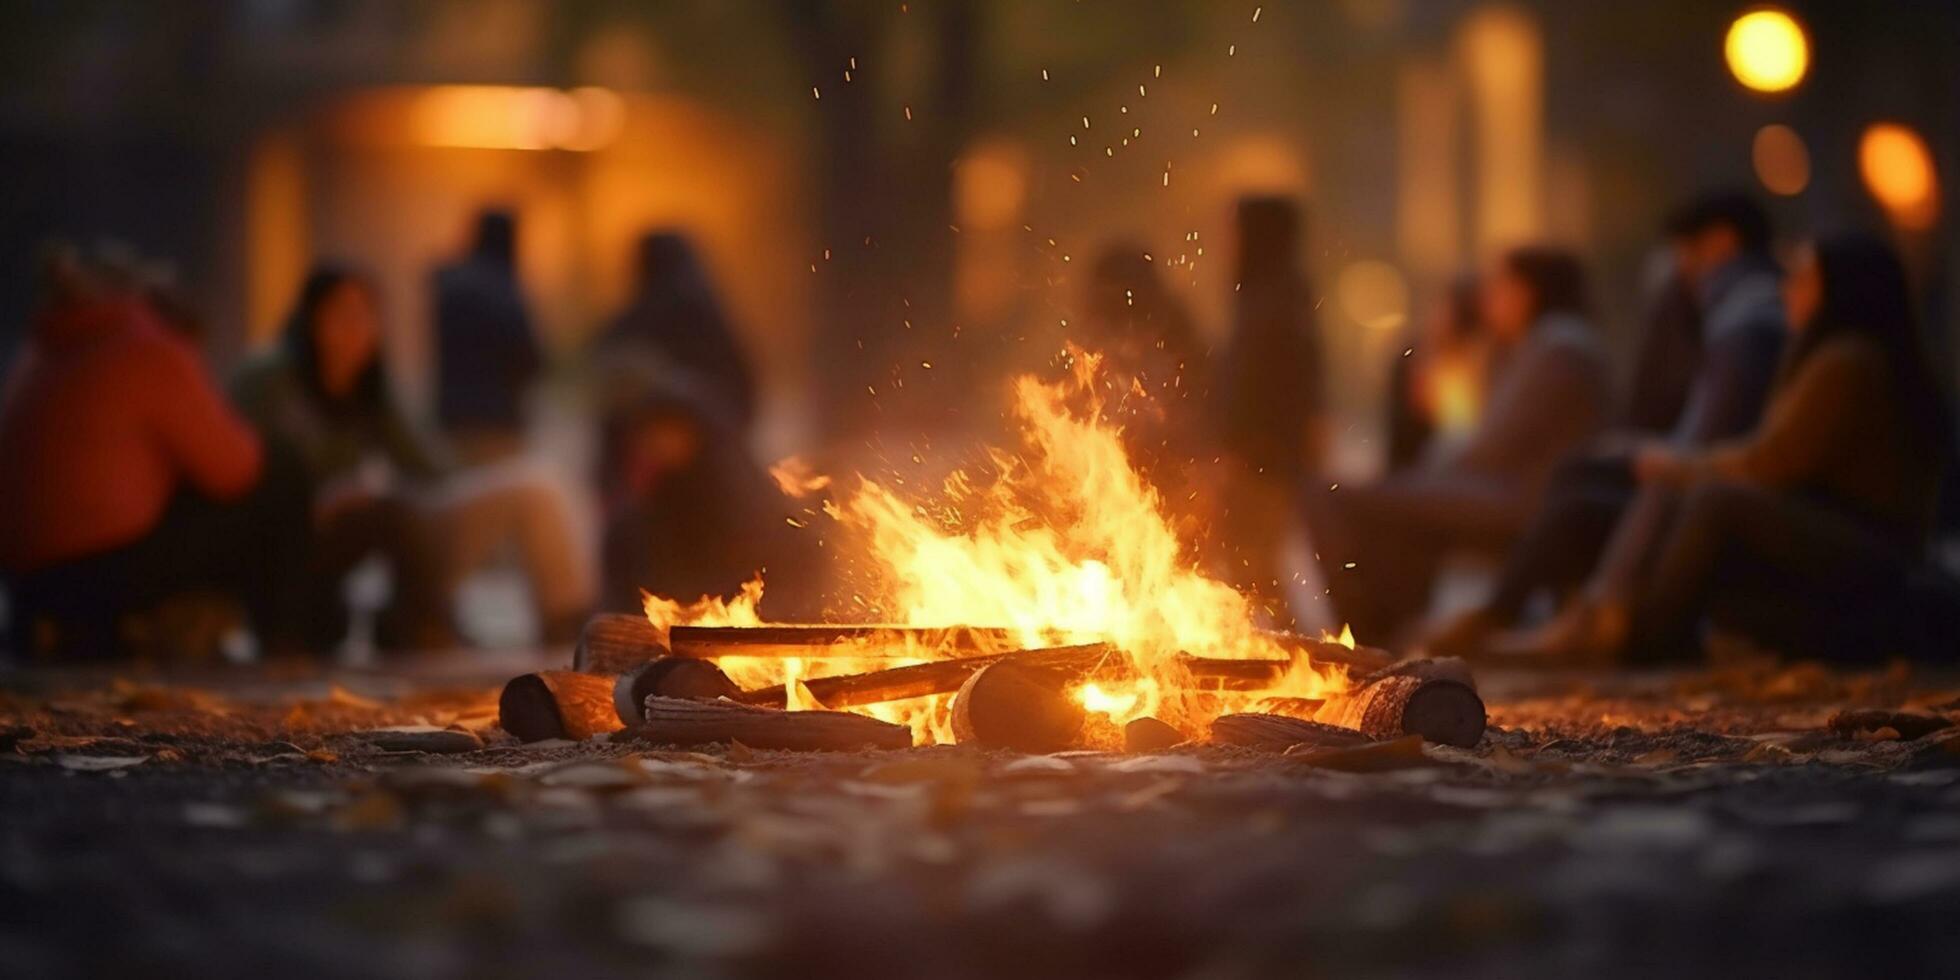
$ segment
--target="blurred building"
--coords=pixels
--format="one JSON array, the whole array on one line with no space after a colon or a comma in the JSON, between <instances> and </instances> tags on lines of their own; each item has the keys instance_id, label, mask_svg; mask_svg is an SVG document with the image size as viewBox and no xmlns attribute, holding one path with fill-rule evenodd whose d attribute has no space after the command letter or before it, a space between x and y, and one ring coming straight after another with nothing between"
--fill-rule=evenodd
<instances>
[{"instance_id":1,"label":"blurred building","mask_svg":"<svg viewBox=\"0 0 1960 980\"><path fill-rule=\"evenodd\" d=\"M115 236L170 259L213 323L213 354L224 360L272 332L307 263L320 256L353 259L379 273L412 397L426 370L426 270L458 244L472 209L495 201L522 213L522 271L555 347L569 351L626 295L633 237L650 225L678 225L698 234L763 373L771 449L872 425L958 425L985 411L970 390L993 370L1042 361L1067 335L1084 263L1107 238L1139 239L1215 333L1230 293L1229 202L1253 189L1297 192L1311 202L1313 257L1344 406L1370 407L1399 326L1443 278L1507 242L1543 236L1579 246L1595 259L1608 327L1624 332L1658 217L1676 197L1713 183L1757 186L1790 232L1849 224L1891 225L1908 248L1942 338L1956 328L1953 188L1960 182L1960 76L1950 70L1960 11L1951 4L1786 3L1807 34L1801 81L1769 94L1742 85L1724 59L1725 34L1750 4L1669 0L1639 4L1382 0L1315 2L920 0L601 2L594 0L257 0L163 4L80 0L0 7L0 325L17 335L28 307L33 249L47 235ZM1931 162L1914 184L1911 139L1870 142L1874 122L1901 126ZM1914 201L1874 196L1874 166Z\"/></svg>"}]
</instances>

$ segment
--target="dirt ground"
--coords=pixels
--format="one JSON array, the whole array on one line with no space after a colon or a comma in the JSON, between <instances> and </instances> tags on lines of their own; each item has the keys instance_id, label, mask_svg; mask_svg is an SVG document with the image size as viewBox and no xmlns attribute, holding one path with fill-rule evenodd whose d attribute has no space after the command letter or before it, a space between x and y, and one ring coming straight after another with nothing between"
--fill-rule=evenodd
<instances>
[{"instance_id":1,"label":"dirt ground","mask_svg":"<svg viewBox=\"0 0 1960 980\"><path fill-rule=\"evenodd\" d=\"M37 671L0 675L0 959L8 976L581 977L628 975L1018 977L1519 976L1928 976L1960 970L1960 753L1959 678L1748 664L1684 674L1481 678L1493 728L1474 752L1435 747L1344 764L1231 748L1025 756L952 748L808 755L723 748L695 752L614 740L519 746L495 728L495 684L538 658L438 659L361 672L268 668L199 676ZM1911 709L1838 731L1827 723L1845 708Z\"/></svg>"}]
</instances>

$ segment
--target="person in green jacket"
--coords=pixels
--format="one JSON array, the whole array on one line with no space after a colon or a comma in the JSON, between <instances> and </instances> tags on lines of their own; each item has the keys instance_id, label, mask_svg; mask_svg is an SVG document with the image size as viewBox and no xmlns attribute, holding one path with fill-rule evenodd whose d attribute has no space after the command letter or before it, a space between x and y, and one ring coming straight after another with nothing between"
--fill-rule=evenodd
<instances>
[{"instance_id":1,"label":"person in green jacket","mask_svg":"<svg viewBox=\"0 0 1960 980\"><path fill-rule=\"evenodd\" d=\"M345 576L356 563L379 554L393 571L394 597L382 620L380 638L385 645L442 646L454 641L448 603L458 581L512 543L523 558L547 642L569 638L591 603L594 574L570 530L569 502L554 481L523 461L462 470L412 426L394 398L380 344L381 330L373 287L360 273L327 265L310 273L276 346L242 368L231 386L237 406L259 431L268 451L268 475L293 516L271 532L303 536L308 575L284 604L292 640L317 650L345 634L347 619L341 596Z\"/></svg>"}]
</instances>

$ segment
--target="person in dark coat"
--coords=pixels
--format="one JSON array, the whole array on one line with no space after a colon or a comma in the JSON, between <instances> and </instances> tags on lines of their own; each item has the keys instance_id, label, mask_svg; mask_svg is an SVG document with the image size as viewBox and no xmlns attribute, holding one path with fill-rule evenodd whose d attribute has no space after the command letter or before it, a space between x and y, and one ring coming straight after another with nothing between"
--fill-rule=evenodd
<instances>
[{"instance_id":1,"label":"person in dark coat","mask_svg":"<svg viewBox=\"0 0 1960 980\"><path fill-rule=\"evenodd\" d=\"M464 455L479 458L503 456L515 450L523 426L522 401L541 370L542 354L515 272L516 218L506 210L486 210L477 217L473 240L467 255L437 270L434 276L434 309L436 352L436 420Z\"/></svg>"},{"instance_id":2,"label":"person in dark coat","mask_svg":"<svg viewBox=\"0 0 1960 980\"><path fill-rule=\"evenodd\" d=\"M624 352L639 352L659 362L648 370L673 370L685 373L704 389L702 393L721 403L725 415L745 430L753 421L756 411L756 386L750 362L738 339L705 267L691 241L679 231L663 230L647 234L639 243L637 284L633 297L601 337L600 348L608 357Z\"/></svg>"}]
</instances>

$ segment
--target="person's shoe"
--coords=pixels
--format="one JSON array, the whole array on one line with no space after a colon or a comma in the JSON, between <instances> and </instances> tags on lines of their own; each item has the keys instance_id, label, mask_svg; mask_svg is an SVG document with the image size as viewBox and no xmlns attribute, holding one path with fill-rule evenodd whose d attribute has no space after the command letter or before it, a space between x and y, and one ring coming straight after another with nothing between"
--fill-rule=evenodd
<instances>
[{"instance_id":1,"label":"person's shoe","mask_svg":"<svg viewBox=\"0 0 1960 980\"><path fill-rule=\"evenodd\" d=\"M1550 620L1533 629L1506 631L1489 638L1479 659L1486 663L1542 667L1583 667L1604 666L1617 662L1623 654L1630 630L1630 620L1625 608L1617 603L1581 599L1569 604Z\"/></svg>"},{"instance_id":2,"label":"person's shoe","mask_svg":"<svg viewBox=\"0 0 1960 980\"><path fill-rule=\"evenodd\" d=\"M1481 651L1490 637L1501 628L1502 624L1495 613L1485 607L1477 607L1462 612L1427 627L1416 645L1424 655L1434 657L1471 657Z\"/></svg>"}]
</instances>

